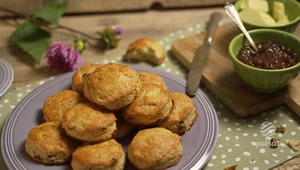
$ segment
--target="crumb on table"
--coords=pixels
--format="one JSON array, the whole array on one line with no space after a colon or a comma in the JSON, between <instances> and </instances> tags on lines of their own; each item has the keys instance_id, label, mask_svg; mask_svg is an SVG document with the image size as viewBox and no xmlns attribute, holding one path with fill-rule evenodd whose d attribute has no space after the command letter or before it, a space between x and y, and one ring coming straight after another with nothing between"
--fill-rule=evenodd
<instances>
[{"instance_id":1,"label":"crumb on table","mask_svg":"<svg viewBox=\"0 0 300 170\"><path fill-rule=\"evenodd\" d=\"M276 128L276 133L284 133L285 132L285 128L281 125Z\"/></svg>"},{"instance_id":2,"label":"crumb on table","mask_svg":"<svg viewBox=\"0 0 300 170\"><path fill-rule=\"evenodd\" d=\"M277 148L280 140L279 138L271 138L270 143L270 147L273 148Z\"/></svg>"},{"instance_id":3,"label":"crumb on table","mask_svg":"<svg viewBox=\"0 0 300 170\"><path fill-rule=\"evenodd\" d=\"M230 165L226 165L224 169L225 170L235 170L238 165L236 164L232 164Z\"/></svg>"},{"instance_id":4,"label":"crumb on table","mask_svg":"<svg viewBox=\"0 0 300 170\"><path fill-rule=\"evenodd\" d=\"M293 139L289 139L288 141L287 139L287 145L294 151L298 151L299 149L300 144L300 140Z\"/></svg>"}]
</instances>

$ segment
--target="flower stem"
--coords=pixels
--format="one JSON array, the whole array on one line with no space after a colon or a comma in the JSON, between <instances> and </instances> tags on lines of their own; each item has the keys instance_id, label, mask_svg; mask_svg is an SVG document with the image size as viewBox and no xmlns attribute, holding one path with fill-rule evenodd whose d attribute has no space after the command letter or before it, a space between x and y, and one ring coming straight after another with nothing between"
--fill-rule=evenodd
<instances>
[{"instance_id":1,"label":"flower stem","mask_svg":"<svg viewBox=\"0 0 300 170\"><path fill-rule=\"evenodd\" d=\"M82 35L88 38L95 40L100 40L101 38L102 37L98 38L94 37L78 30L71 28L63 25L59 25L55 28L58 28L68 30L72 32L74 32Z\"/></svg>"},{"instance_id":2,"label":"flower stem","mask_svg":"<svg viewBox=\"0 0 300 170\"><path fill-rule=\"evenodd\" d=\"M78 33L79 34L87 38L94 40L101 40L101 37L97 38L99 37L94 37L83 32L66 26L58 24L55 28L50 28L52 27L47 26L48 29L53 29L51 30L58 28L68 30L72 32ZM26 18L27 16L18 12L14 11L10 9L5 9L7 8L0 7L0 11L2 11L14 14L16 16L12 16L17 25L20 25L17 22L16 17Z\"/></svg>"}]
</instances>

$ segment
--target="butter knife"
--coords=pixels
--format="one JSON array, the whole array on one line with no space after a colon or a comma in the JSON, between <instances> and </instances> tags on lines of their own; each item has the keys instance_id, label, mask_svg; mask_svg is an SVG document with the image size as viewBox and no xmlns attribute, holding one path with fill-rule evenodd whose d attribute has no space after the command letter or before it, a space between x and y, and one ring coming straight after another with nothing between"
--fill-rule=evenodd
<instances>
[{"instance_id":1,"label":"butter knife","mask_svg":"<svg viewBox=\"0 0 300 170\"><path fill-rule=\"evenodd\" d=\"M197 49L197 50L190 66L188 75L187 79L187 83L186 92L189 96L194 96L197 91L198 90L204 68L207 62L209 54L210 54L210 49L213 41L213 37L220 22L222 18L222 14L217 12L211 15L208 24L207 29L207 33L204 40L203 45Z\"/></svg>"}]
</instances>

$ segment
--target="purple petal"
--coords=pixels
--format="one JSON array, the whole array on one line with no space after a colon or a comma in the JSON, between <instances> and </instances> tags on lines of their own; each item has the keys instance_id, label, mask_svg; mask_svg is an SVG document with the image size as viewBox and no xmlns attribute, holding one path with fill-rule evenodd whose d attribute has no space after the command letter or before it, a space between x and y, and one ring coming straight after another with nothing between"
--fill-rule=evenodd
<instances>
[{"instance_id":1,"label":"purple petal","mask_svg":"<svg viewBox=\"0 0 300 170\"><path fill-rule=\"evenodd\" d=\"M47 61L51 68L55 69L61 72L67 72L76 70L82 65L83 61L79 53L80 52L77 52L73 46L69 47L64 44L61 42L54 42L52 47L49 48L47 52L45 57L47 60Z\"/></svg>"},{"instance_id":2,"label":"purple petal","mask_svg":"<svg viewBox=\"0 0 300 170\"><path fill-rule=\"evenodd\" d=\"M116 27L115 30L115 34L117 35L121 35L123 33L124 29L120 27Z\"/></svg>"}]
</instances>

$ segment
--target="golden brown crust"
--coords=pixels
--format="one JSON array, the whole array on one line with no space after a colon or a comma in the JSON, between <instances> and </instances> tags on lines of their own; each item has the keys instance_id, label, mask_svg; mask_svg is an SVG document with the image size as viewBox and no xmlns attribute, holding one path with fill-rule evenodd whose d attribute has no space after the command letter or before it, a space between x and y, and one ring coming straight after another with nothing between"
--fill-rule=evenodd
<instances>
[{"instance_id":1,"label":"golden brown crust","mask_svg":"<svg viewBox=\"0 0 300 170\"><path fill-rule=\"evenodd\" d=\"M92 97L91 98L90 86L88 85L88 81L87 81L89 74L87 74L84 81L83 82L83 93L85 98L89 101L93 103L94 103Z\"/></svg>"},{"instance_id":2,"label":"golden brown crust","mask_svg":"<svg viewBox=\"0 0 300 170\"><path fill-rule=\"evenodd\" d=\"M162 64L165 58L165 51L163 47L163 46L160 45L159 42L153 39L149 38L142 38L138 39L129 45L125 55L124 54L124 59L127 61L134 61L138 62L143 61L147 61L153 64L157 65Z\"/></svg>"},{"instance_id":3,"label":"golden brown crust","mask_svg":"<svg viewBox=\"0 0 300 170\"><path fill-rule=\"evenodd\" d=\"M182 93L172 92L174 93L170 93L173 103L173 108L169 116L164 120L160 122L158 122L158 126L168 129L174 133L178 133L176 134L182 135L188 131L191 128L195 121L197 117L196 109L193 101L186 94Z\"/></svg>"},{"instance_id":4,"label":"golden brown crust","mask_svg":"<svg viewBox=\"0 0 300 170\"><path fill-rule=\"evenodd\" d=\"M142 126L146 126L155 124L156 122L164 119L170 114L172 107L172 101L170 96L167 91L160 86L159 85L151 84L145 84L138 93L135 99L132 104L131 104L126 108L124 109L123 114L123 115L127 121L133 124Z\"/></svg>"},{"instance_id":5,"label":"golden brown crust","mask_svg":"<svg viewBox=\"0 0 300 170\"><path fill-rule=\"evenodd\" d=\"M128 147L128 158L132 165L137 168L143 170L155 170L164 169L171 166L175 165L180 159L182 155L182 151L181 140L180 136L164 128L158 128L147 129L139 131L133 139Z\"/></svg>"},{"instance_id":6,"label":"golden brown crust","mask_svg":"<svg viewBox=\"0 0 300 170\"><path fill-rule=\"evenodd\" d=\"M91 169L104 170L123 170L125 165L126 156L122 148L121 144L120 144L113 139L110 140L105 142L99 143L92 145L84 145L80 146L73 152L71 164L73 170Z\"/></svg>"},{"instance_id":7,"label":"golden brown crust","mask_svg":"<svg viewBox=\"0 0 300 170\"><path fill-rule=\"evenodd\" d=\"M155 73L151 72L141 72L139 74L140 76L140 80L142 85L145 84L156 84L162 87L166 90L167 90L167 87L162 77Z\"/></svg>"},{"instance_id":8,"label":"golden brown crust","mask_svg":"<svg viewBox=\"0 0 300 170\"><path fill-rule=\"evenodd\" d=\"M60 122L64 113L65 113L68 108L78 103L85 101L85 98L77 92L76 92L72 90L63 90L51 96L48 96L44 103L42 111L43 111L43 116L44 120L49 122L54 121L58 121Z\"/></svg>"},{"instance_id":9,"label":"golden brown crust","mask_svg":"<svg viewBox=\"0 0 300 170\"><path fill-rule=\"evenodd\" d=\"M100 67L102 65L100 64L91 64L89 65L85 65L79 68L75 73L72 78L72 89L80 93L83 93L83 84L85 77L86 79L87 74L93 72L95 69Z\"/></svg>"},{"instance_id":10,"label":"golden brown crust","mask_svg":"<svg viewBox=\"0 0 300 170\"><path fill-rule=\"evenodd\" d=\"M111 138L116 129L116 118L113 112L103 109L95 104L86 102L84 103L80 103L70 107L64 115L62 121L62 125L68 135L72 137L81 141L90 142L98 142L108 140Z\"/></svg>"},{"instance_id":11,"label":"golden brown crust","mask_svg":"<svg viewBox=\"0 0 300 170\"><path fill-rule=\"evenodd\" d=\"M93 72L89 74L85 82L84 89L84 94L88 100L100 106L110 110L118 110L123 108L130 104L134 99L136 94L139 90L141 86L139 76L137 72L126 65L110 63L98 68Z\"/></svg>"},{"instance_id":12,"label":"golden brown crust","mask_svg":"<svg viewBox=\"0 0 300 170\"><path fill-rule=\"evenodd\" d=\"M59 122L46 122L42 124L31 129L26 140L25 147L26 153L34 160L41 163L46 164L62 164L68 162L71 158L72 152L77 148L77 143L66 136Z\"/></svg>"},{"instance_id":13,"label":"golden brown crust","mask_svg":"<svg viewBox=\"0 0 300 170\"><path fill-rule=\"evenodd\" d=\"M122 114L120 113L116 114L115 115L117 119L116 126L117 128L113 136L114 139L117 139L122 138L127 136L131 133L133 132L136 127L136 126L126 121Z\"/></svg>"}]
</instances>

